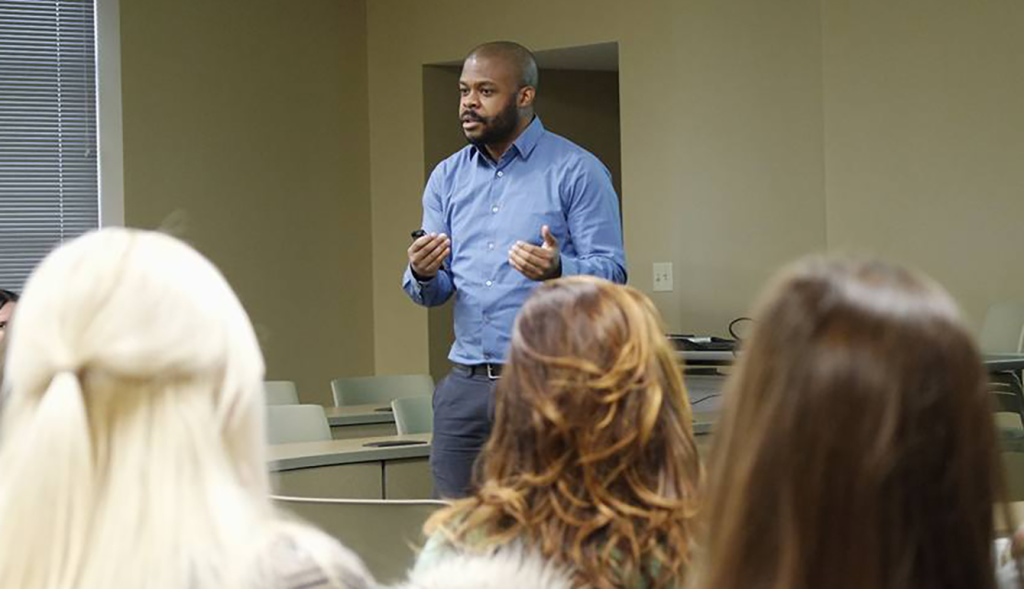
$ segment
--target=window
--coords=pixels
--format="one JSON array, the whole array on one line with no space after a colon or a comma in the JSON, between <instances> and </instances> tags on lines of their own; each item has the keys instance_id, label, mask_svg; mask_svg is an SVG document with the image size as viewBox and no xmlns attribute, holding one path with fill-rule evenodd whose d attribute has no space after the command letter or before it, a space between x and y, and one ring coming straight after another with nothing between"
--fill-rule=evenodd
<instances>
[{"instance_id":1,"label":"window","mask_svg":"<svg viewBox=\"0 0 1024 589\"><path fill-rule=\"evenodd\" d=\"M0 0L0 288L20 290L31 269L55 246L99 226L95 7L94 0Z\"/></svg>"}]
</instances>

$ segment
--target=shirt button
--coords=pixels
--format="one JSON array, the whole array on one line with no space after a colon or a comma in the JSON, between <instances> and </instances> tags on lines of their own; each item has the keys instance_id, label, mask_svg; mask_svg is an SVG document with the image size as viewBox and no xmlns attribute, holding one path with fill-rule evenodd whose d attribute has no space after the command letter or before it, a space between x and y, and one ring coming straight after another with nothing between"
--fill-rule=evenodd
<instances>
[{"instance_id":1,"label":"shirt button","mask_svg":"<svg viewBox=\"0 0 1024 589\"><path fill-rule=\"evenodd\" d=\"M493 282L491 280L487 280L485 283L485 285L489 287L492 286Z\"/></svg>"},{"instance_id":2,"label":"shirt button","mask_svg":"<svg viewBox=\"0 0 1024 589\"><path fill-rule=\"evenodd\" d=\"M496 245L492 242L487 243L489 251L490 250L493 250L495 246Z\"/></svg>"},{"instance_id":3,"label":"shirt button","mask_svg":"<svg viewBox=\"0 0 1024 589\"><path fill-rule=\"evenodd\" d=\"M496 176L500 178L503 177L503 171L498 171Z\"/></svg>"},{"instance_id":4,"label":"shirt button","mask_svg":"<svg viewBox=\"0 0 1024 589\"><path fill-rule=\"evenodd\" d=\"M497 206L493 206L492 209L492 213L496 213L499 211L499 207Z\"/></svg>"}]
</instances>

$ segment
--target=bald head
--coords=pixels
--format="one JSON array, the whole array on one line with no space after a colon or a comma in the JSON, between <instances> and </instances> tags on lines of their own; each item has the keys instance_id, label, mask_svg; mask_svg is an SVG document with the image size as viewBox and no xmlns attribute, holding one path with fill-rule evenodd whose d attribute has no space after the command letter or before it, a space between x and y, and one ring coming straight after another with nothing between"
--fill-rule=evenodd
<instances>
[{"instance_id":1,"label":"bald head","mask_svg":"<svg viewBox=\"0 0 1024 589\"><path fill-rule=\"evenodd\" d=\"M534 101L538 76L536 63L531 53L523 46L510 42L492 42L478 46L465 59L459 81L460 97L459 114L465 136L473 144L485 147L496 162L520 133L528 127L534 117Z\"/></svg>"},{"instance_id":2,"label":"bald head","mask_svg":"<svg viewBox=\"0 0 1024 589\"><path fill-rule=\"evenodd\" d=\"M538 87L539 79L538 70L534 56L528 49L518 43L507 41L496 41L479 45L467 55L466 60L474 58L498 61L504 62L510 67L519 87Z\"/></svg>"}]
</instances>

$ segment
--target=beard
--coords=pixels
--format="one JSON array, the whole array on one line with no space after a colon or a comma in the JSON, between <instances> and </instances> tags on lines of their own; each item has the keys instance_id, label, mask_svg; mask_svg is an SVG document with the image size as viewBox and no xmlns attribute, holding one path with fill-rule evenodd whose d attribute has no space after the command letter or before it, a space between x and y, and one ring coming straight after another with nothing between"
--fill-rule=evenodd
<instances>
[{"instance_id":1,"label":"beard","mask_svg":"<svg viewBox=\"0 0 1024 589\"><path fill-rule=\"evenodd\" d=\"M500 143L510 138L514 133L518 124L518 110L514 100L509 100L505 108L492 117L482 117L473 113L465 113L459 118L466 117L481 123L482 128L478 135L472 136L464 132L468 142L478 147Z\"/></svg>"}]
</instances>

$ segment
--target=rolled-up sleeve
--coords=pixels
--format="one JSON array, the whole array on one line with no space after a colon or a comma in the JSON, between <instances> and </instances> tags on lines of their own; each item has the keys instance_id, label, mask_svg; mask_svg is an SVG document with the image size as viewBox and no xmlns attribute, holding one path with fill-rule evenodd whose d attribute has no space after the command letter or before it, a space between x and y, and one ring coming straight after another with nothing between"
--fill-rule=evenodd
<instances>
[{"instance_id":1,"label":"rolled-up sleeve","mask_svg":"<svg viewBox=\"0 0 1024 589\"><path fill-rule=\"evenodd\" d=\"M561 256L562 276L583 274L597 276L621 284L626 282L626 266L618 199L611 181L611 174L596 158L588 154L571 169L568 179L568 199L566 217L575 252L571 254L563 252Z\"/></svg>"}]
</instances>

